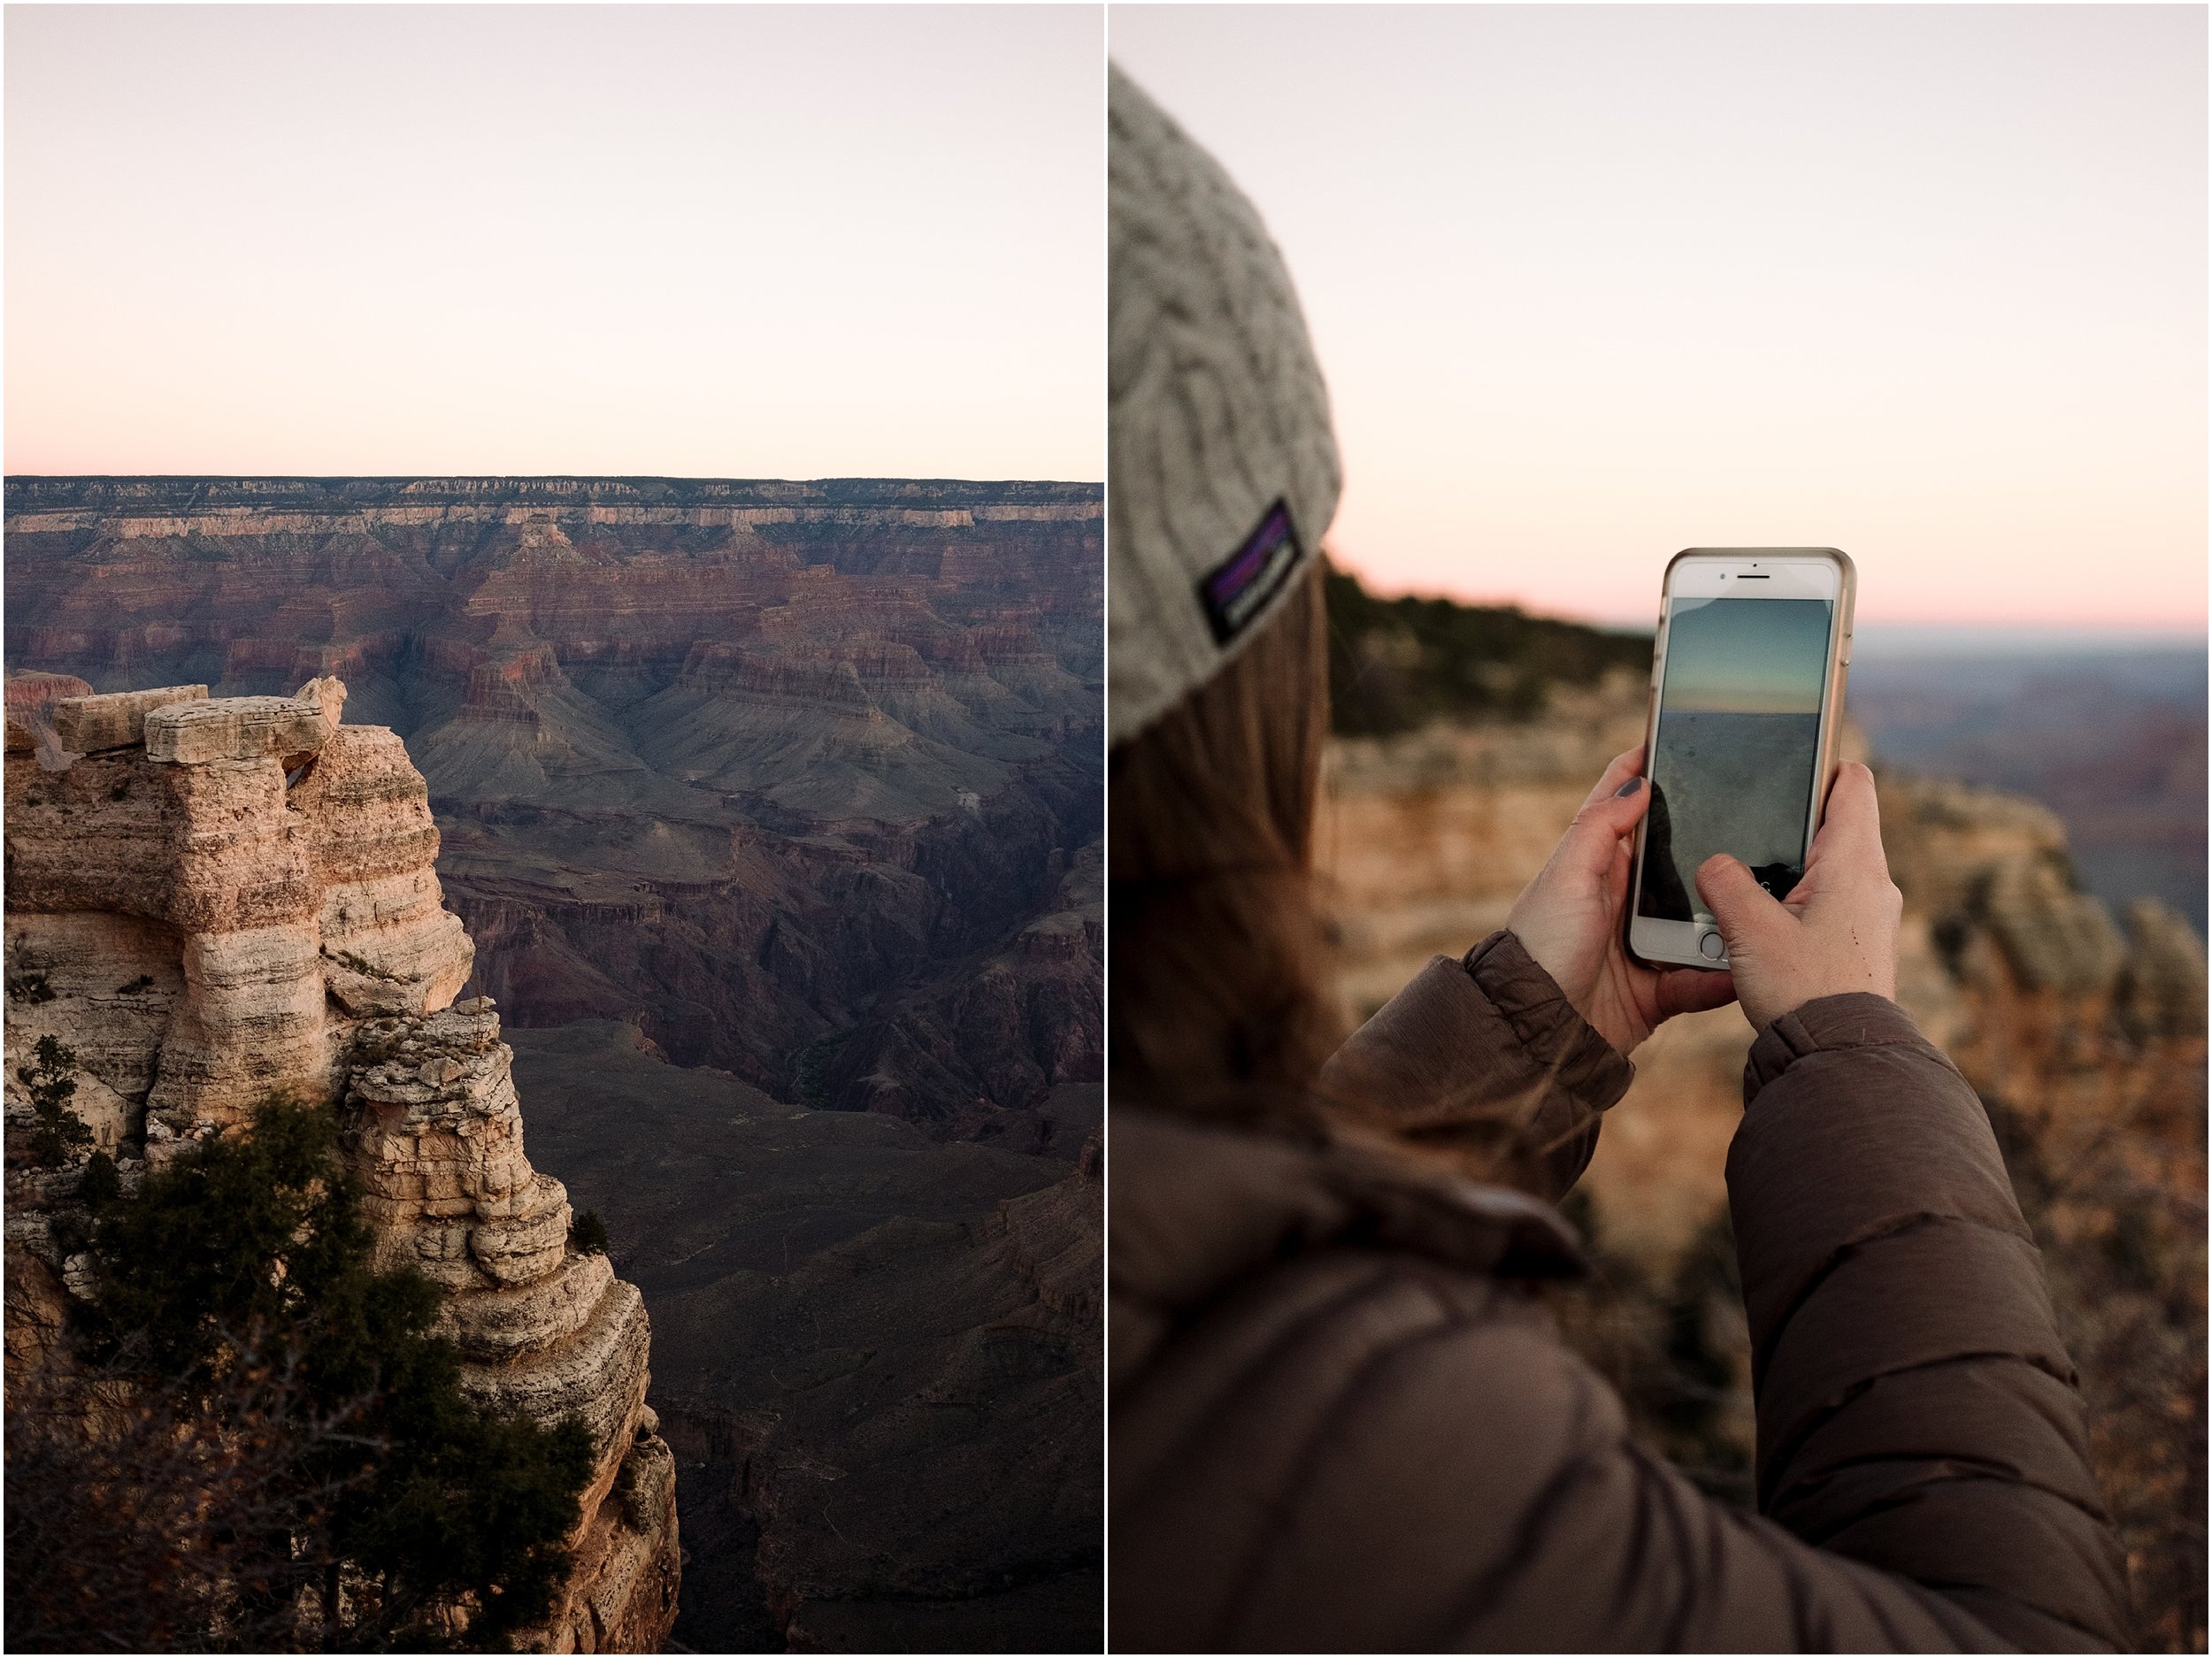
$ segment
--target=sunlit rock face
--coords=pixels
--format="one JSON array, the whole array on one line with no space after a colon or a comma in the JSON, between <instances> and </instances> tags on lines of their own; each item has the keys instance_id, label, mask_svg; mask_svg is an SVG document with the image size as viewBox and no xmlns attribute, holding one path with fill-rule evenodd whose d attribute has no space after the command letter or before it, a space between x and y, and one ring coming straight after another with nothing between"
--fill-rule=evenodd
<instances>
[{"instance_id":1,"label":"sunlit rock face","mask_svg":"<svg viewBox=\"0 0 2212 1658\"><path fill-rule=\"evenodd\" d=\"M11 753L7 771L7 948L11 976L43 983L45 994L10 1009L9 1058L48 1032L82 1052L116 1051L115 1062L94 1068L95 1084L116 1095L111 1134L143 1142L156 1163L217 1127L240 1125L272 1093L334 1103L351 1028L369 1013L428 1011L449 1002L471 973L474 952L458 919L444 910L434 867L438 843L422 781L391 732L336 724L344 687L320 679L293 698L206 699L204 687L177 687L173 700L150 708L135 695L84 696L51 704L51 740L100 746L92 753Z\"/></svg>"},{"instance_id":2,"label":"sunlit rock face","mask_svg":"<svg viewBox=\"0 0 2212 1658\"><path fill-rule=\"evenodd\" d=\"M129 1180L218 1131L242 1129L261 1101L283 1094L338 1111L384 1264L421 1270L447 1291L443 1325L464 1357L464 1386L487 1403L549 1423L574 1414L588 1425L599 1453L575 1534L579 1567L553 1616L531 1642L550 1650L653 1649L672 1623L679 1573L672 1462L647 1404L649 1332L641 1298L601 1255L573 1251L565 1187L530 1166L498 1017L489 999L454 1000L472 971L473 948L459 919L443 908L426 786L390 730L339 723L347 687L326 676L288 697L207 698L204 686L12 703L6 773L9 1358L15 1365L50 1351L81 1268L57 1255L43 1212L70 1198L76 1172L17 1166L29 1109L19 1071L49 1034L76 1054L76 1109Z\"/></svg>"}]
</instances>

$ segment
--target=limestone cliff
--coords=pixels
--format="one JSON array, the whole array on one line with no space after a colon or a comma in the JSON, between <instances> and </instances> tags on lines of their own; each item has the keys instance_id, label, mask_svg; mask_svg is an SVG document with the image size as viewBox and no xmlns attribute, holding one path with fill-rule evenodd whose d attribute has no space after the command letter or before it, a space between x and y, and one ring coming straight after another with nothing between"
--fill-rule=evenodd
<instances>
[{"instance_id":1,"label":"limestone cliff","mask_svg":"<svg viewBox=\"0 0 2212 1658\"><path fill-rule=\"evenodd\" d=\"M11 1364L30 1361L55 1325L77 1263L57 1258L42 1210L73 1185L73 1171L21 1169L12 1156L26 1110L17 1070L44 1034L73 1048L81 1069L73 1104L128 1178L219 1130L240 1127L262 1099L282 1093L340 1112L385 1264L415 1266L445 1288L445 1329L463 1355L465 1388L488 1403L549 1423L574 1413L589 1425L598 1454L576 1534L577 1570L534 1645L551 1651L655 1650L673 1621L679 1570L672 1462L647 1403L649 1331L641 1298L600 1255L572 1249L565 1189L527 1163L508 1050L488 998L456 1002L474 955L461 922L444 909L434 864L439 844L423 779L390 730L340 723L346 687L323 677L288 697L208 698L203 685L130 694L18 699L12 680L6 767L6 891L9 1347Z\"/></svg>"}]
</instances>

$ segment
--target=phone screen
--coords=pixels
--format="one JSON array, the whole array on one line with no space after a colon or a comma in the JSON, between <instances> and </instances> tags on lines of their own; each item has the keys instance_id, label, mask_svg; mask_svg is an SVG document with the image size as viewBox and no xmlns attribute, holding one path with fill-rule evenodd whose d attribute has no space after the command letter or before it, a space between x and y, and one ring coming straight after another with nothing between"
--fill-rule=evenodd
<instances>
[{"instance_id":1,"label":"phone screen","mask_svg":"<svg viewBox=\"0 0 2212 1658\"><path fill-rule=\"evenodd\" d=\"M1638 914L1662 920L1711 922L1697 895L1694 873L1707 858L1724 851L1744 862L1770 893L1784 897L1801 878L1808 843L1834 603L1826 599L1700 597L1671 600L1656 737L1647 769L1652 789Z\"/></svg>"}]
</instances>

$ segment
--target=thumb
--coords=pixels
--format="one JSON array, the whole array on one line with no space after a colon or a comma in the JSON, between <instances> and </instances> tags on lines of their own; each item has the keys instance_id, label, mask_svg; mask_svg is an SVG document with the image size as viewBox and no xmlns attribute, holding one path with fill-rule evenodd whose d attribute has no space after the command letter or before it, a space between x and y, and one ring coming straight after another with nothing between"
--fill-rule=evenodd
<instances>
[{"instance_id":1,"label":"thumb","mask_svg":"<svg viewBox=\"0 0 2212 1658\"><path fill-rule=\"evenodd\" d=\"M1694 878L1698 892L1713 915L1732 959L1739 954L1740 946L1747 944L1755 948L1760 940L1790 919L1783 906L1760 886L1745 864L1725 854L1717 854L1700 866Z\"/></svg>"}]
</instances>

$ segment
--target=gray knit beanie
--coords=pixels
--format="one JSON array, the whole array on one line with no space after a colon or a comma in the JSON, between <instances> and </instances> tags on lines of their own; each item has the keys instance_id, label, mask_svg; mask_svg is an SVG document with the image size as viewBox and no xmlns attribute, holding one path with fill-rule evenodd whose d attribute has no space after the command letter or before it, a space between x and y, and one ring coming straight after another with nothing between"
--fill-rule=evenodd
<instances>
[{"instance_id":1,"label":"gray knit beanie","mask_svg":"<svg viewBox=\"0 0 2212 1658\"><path fill-rule=\"evenodd\" d=\"M1110 68L1110 739L1130 740L1221 669L1261 630L1317 550L1336 509L1340 475L1325 391L1287 272L1254 208L1222 169L1118 68Z\"/></svg>"}]
</instances>

